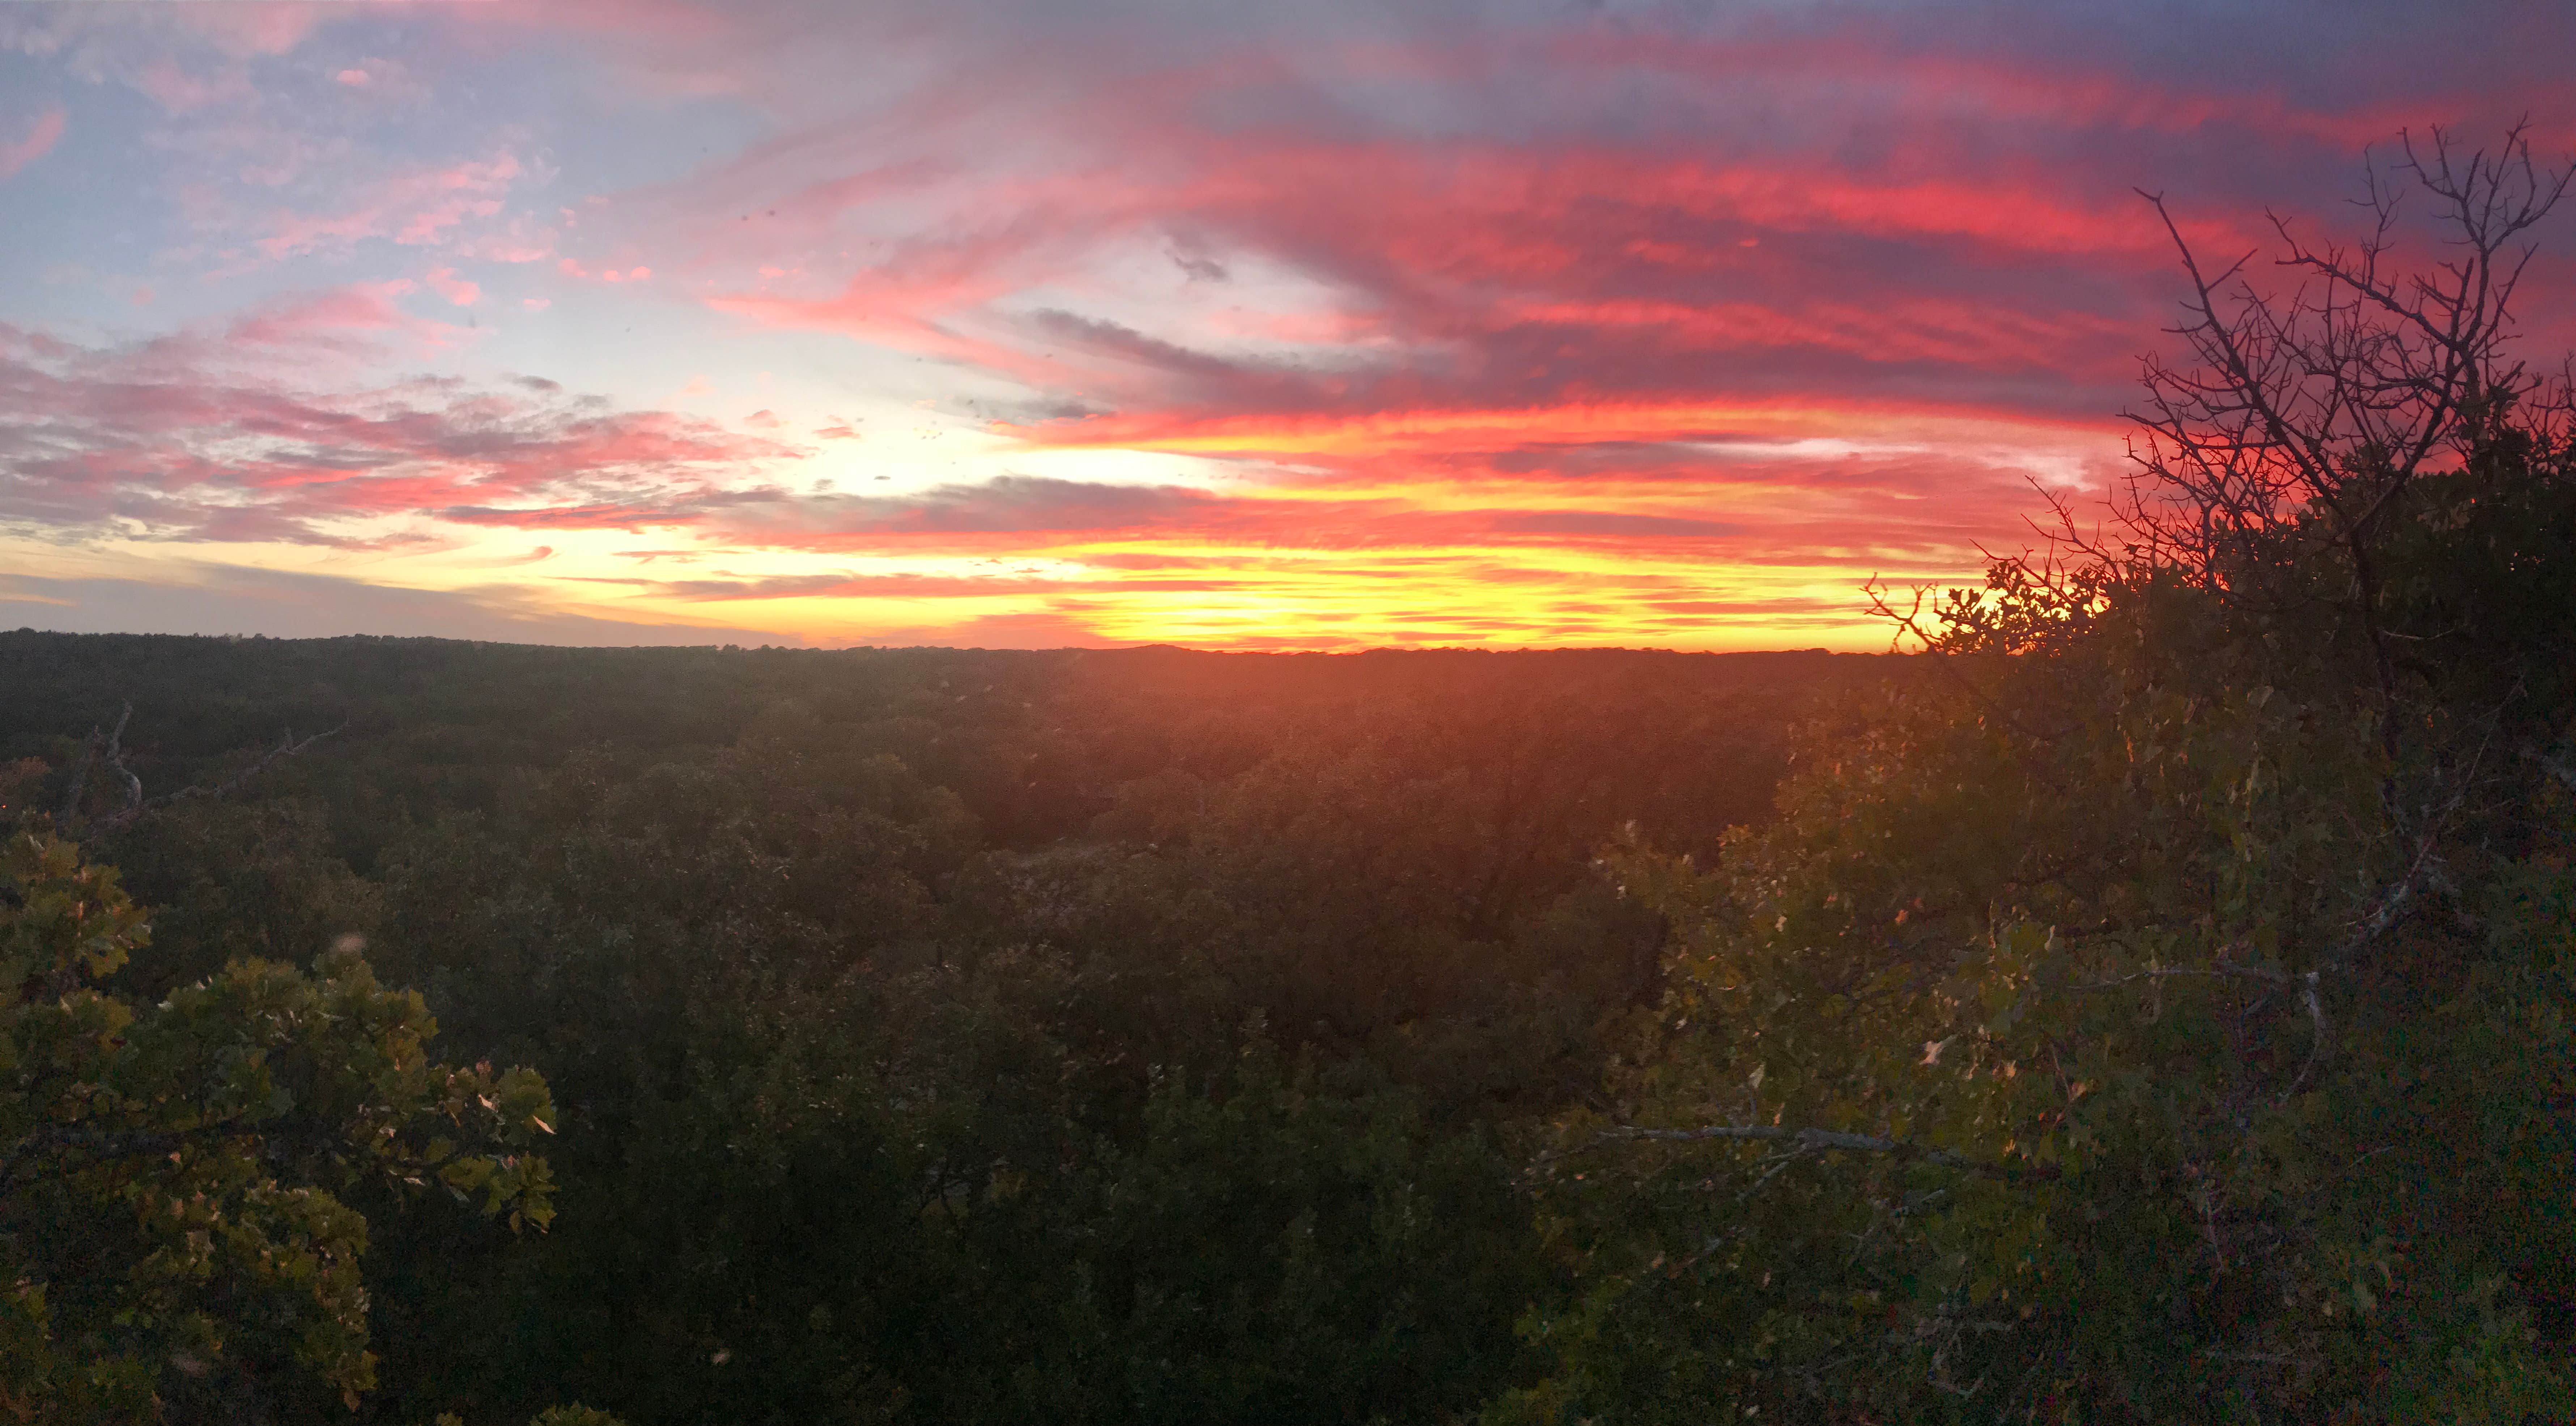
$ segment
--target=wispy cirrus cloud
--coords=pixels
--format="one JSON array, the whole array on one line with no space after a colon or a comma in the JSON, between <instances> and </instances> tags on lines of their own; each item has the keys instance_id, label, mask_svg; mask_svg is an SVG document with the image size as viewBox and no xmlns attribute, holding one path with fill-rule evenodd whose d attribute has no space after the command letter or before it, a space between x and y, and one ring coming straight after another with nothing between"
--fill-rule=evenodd
<instances>
[{"instance_id":1,"label":"wispy cirrus cloud","mask_svg":"<svg viewBox=\"0 0 2576 1426\"><path fill-rule=\"evenodd\" d=\"M260 253L271 260L342 251L363 240L382 240L405 246L430 246L452 239L466 222L499 214L513 185L531 176L514 153L504 149L489 159L426 167L378 178L341 206L322 212L279 210L268 219L268 231L253 243Z\"/></svg>"}]
</instances>

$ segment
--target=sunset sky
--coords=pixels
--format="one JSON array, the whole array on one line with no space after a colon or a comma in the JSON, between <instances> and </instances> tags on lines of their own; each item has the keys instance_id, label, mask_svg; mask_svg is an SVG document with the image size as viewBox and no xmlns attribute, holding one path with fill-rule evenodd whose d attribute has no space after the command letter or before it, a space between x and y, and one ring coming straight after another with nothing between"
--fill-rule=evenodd
<instances>
[{"instance_id":1,"label":"sunset sky","mask_svg":"<svg viewBox=\"0 0 2576 1426\"><path fill-rule=\"evenodd\" d=\"M1965 578L1985 547L2020 548L2043 488L2091 500L2122 467L2122 408L2180 293L2170 242L2135 189L2163 190L2193 243L2226 258L2264 241L2267 205L2320 234L2348 229L2365 148L2440 123L2480 140L2525 113L2543 151L2576 150L2576 5L2369 4L1197 3L1108 0L494 0L490 3L0 3L0 627L306 635L370 632L543 642L961 645L1883 647L1857 586ZM2536 264L2524 305L2534 345L2566 348L2569 242Z\"/></svg>"}]
</instances>

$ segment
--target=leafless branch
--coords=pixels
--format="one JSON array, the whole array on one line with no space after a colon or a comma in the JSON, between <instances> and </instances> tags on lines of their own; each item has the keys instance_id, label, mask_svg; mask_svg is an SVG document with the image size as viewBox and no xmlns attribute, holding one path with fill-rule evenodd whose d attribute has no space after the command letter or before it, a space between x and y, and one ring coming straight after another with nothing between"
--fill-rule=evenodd
<instances>
[{"instance_id":1,"label":"leafless branch","mask_svg":"<svg viewBox=\"0 0 2576 1426\"><path fill-rule=\"evenodd\" d=\"M1831 1130L1770 1125L1715 1125L1686 1128L1650 1128L1627 1126L1601 1131L1584 1148L1625 1141L1696 1142L1721 1141L1779 1142L1795 1145L1800 1152L1838 1151L1886 1154L1907 1160L1934 1164L2001 1181L2057 1178L2060 1174L2054 1165L2009 1165L1969 1158L1953 1152L1905 1141Z\"/></svg>"},{"instance_id":2,"label":"leafless branch","mask_svg":"<svg viewBox=\"0 0 2576 1426\"><path fill-rule=\"evenodd\" d=\"M123 705L118 719L107 738L104 755L105 763L123 779L127 790L126 806L115 816L121 820L114 825L131 820L140 813L143 805L142 780L123 762L121 744L122 733L130 720L132 709L130 702Z\"/></svg>"},{"instance_id":3,"label":"leafless branch","mask_svg":"<svg viewBox=\"0 0 2576 1426\"><path fill-rule=\"evenodd\" d=\"M2328 1058L2331 1052L2330 1027L2320 999L2318 982L2319 971L2312 969L2302 977L2301 996L2302 1004L2310 1019L2312 1035L2310 1052L2298 1075L2279 1097L2284 1104L2306 1085L2316 1069Z\"/></svg>"},{"instance_id":4,"label":"leafless branch","mask_svg":"<svg viewBox=\"0 0 2576 1426\"><path fill-rule=\"evenodd\" d=\"M2154 981L2169 978L2230 978L2251 979L2276 984L2288 984L2293 979L2288 973L2264 967L2216 965L2207 967L2155 967L2098 981L2067 985L2065 989L2078 993L2106 990L2141 981Z\"/></svg>"},{"instance_id":5,"label":"leafless branch","mask_svg":"<svg viewBox=\"0 0 2576 1426\"><path fill-rule=\"evenodd\" d=\"M2499 148L2460 154L2443 131L2401 137L2403 159L2369 171L2365 235L2347 242L2312 242L2285 216L2269 215L2281 252L2271 265L2293 284L2282 292L2258 288L2248 275L2252 252L2214 271L2203 264L2162 194L2142 192L2174 243L2189 289L2175 328L2192 361L2178 366L2151 355L2143 361L2144 409L2129 413L2138 430L2121 518L2144 551L2180 574L2237 597L2284 597L2286 589L2260 589L2302 540L2340 554L2355 585L2350 600L2373 662L2383 715L2393 711L2397 686L2382 614L2378 547L2392 511L2419 474L2466 459L2508 408L2531 399L2544 384L2507 356L2513 299L2532 252L2523 237L2565 197L2576 167L2544 168L2533 160L2526 122L2507 131ZM2403 270L2402 199L2427 196L2455 254L2421 271Z\"/></svg>"},{"instance_id":6,"label":"leafless branch","mask_svg":"<svg viewBox=\"0 0 2576 1426\"><path fill-rule=\"evenodd\" d=\"M124 762L121 740L133 710L127 702L111 731L103 735L94 729L84 744L69 783L63 810L57 821L67 835L80 836L123 830L156 811L190 799L226 796L239 790L279 761L297 756L318 742L344 731L347 723L297 740L290 729L284 731L278 744L216 784L193 784L156 797L146 798L141 778ZM83 819L80 809L88 770L94 761L101 761L122 779L126 790L124 805L114 812L92 819Z\"/></svg>"}]
</instances>

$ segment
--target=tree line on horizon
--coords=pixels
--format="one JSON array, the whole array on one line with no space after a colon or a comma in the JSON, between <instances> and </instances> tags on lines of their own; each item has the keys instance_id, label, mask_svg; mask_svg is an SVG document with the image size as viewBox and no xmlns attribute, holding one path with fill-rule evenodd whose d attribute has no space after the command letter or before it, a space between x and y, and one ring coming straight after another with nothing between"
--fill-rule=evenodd
<instances>
[{"instance_id":1,"label":"tree line on horizon","mask_svg":"<svg viewBox=\"0 0 2576 1426\"><path fill-rule=\"evenodd\" d=\"M2514 359L2508 315L2527 240L2566 187L2514 133L2500 150L2418 145L2373 176L2374 238L2321 248L2284 224L2276 285L2184 249L2186 361L2147 365L2136 479L2102 528L2070 511L2046 552L1992 562L1984 588L1878 603L1916 656L670 650L0 634L0 969L0 1412L31 1421L1423 1423L2548 1421L2576 1408L2576 401ZM2429 206L2454 244L2431 268L2406 268L2400 202Z\"/></svg>"}]
</instances>

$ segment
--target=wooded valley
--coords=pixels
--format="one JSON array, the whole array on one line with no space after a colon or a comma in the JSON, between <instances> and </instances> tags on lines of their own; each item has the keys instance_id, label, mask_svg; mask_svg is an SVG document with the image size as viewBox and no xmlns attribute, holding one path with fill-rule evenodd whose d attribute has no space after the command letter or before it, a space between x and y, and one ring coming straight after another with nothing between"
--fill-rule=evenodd
<instances>
[{"instance_id":1,"label":"wooded valley","mask_svg":"<svg viewBox=\"0 0 2576 1426\"><path fill-rule=\"evenodd\" d=\"M1832 655L1388 654L1345 658L1129 652L558 650L419 641L102 638L0 634L13 812L57 819L89 729L125 721L120 756L150 795L219 781L287 738L334 730L228 797L182 800L85 842L150 912L150 938L101 989L146 1005L250 957L302 967L356 945L383 984L419 989L437 1020L436 1058L535 1068L552 1094L552 1222L515 1232L400 1175L335 1188L366 1220L364 1350L312 1371L305 1303L240 1320L203 1376L161 1372L162 1395L214 1415L321 1412L356 1383L370 1419L518 1419L559 1400L611 1407L635 1420L1355 1420L1456 1415L1533 1369L1514 1322L1562 1277L1541 1252L1524 1174L1527 1126L1597 1093L1609 1039L1657 999L1666 926L1601 872L1599 849L1624 842L1713 851L1730 824L1763 818L1796 718L1879 685L1882 660ZM164 1351L157 1333L97 1320L52 1288L61 1369L93 1352ZM115 1252L62 1216L35 1222L10 1205L34 1264ZM227 1262L161 1304L172 1315L250 1290ZM111 820L126 791L102 768L87 777L90 824Z\"/></svg>"},{"instance_id":2,"label":"wooded valley","mask_svg":"<svg viewBox=\"0 0 2576 1426\"><path fill-rule=\"evenodd\" d=\"M2414 168L2473 256L2409 286L2362 249L2285 256L2358 305L2272 299L2191 266L2190 366L2148 363L2137 478L2105 534L2073 517L2044 552L1993 560L1983 587L1880 602L1905 655L561 649L368 638L309 642L0 633L0 1364L0 1413L25 1421L628 1423L2532 1422L2576 1416L2576 396L2504 356L2512 246L2567 185L2508 151Z\"/></svg>"}]
</instances>

